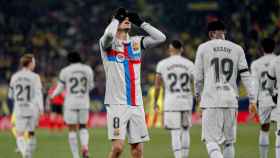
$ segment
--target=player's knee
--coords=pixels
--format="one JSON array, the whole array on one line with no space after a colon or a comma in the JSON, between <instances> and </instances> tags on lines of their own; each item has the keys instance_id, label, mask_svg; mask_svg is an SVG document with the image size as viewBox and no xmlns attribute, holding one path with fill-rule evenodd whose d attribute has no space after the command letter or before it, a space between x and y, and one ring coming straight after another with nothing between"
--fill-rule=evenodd
<instances>
[{"instance_id":1,"label":"player's knee","mask_svg":"<svg viewBox=\"0 0 280 158\"><path fill-rule=\"evenodd\" d=\"M123 152L123 144L121 143L114 143L112 147L112 152L116 154L119 154Z\"/></svg>"},{"instance_id":2,"label":"player's knee","mask_svg":"<svg viewBox=\"0 0 280 158\"><path fill-rule=\"evenodd\" d=\"M69 131L77 131L77 126L73 124L69 124L71 125L68 125Z\"/></svg>"},{"instance_id":3,"label":"player's knee","mask_svg":"<svg viewBox=\"0 0 280 158\"><path fill-rule=\"evenodd\" d=\"M268 132L270 127L270 124L264 124L262 125L261 126L261 130L265 132Z\"/></svg>"},{"instance_id":4,"label":"player's knee","mask_svg":"<svg viewBox=\"0 0 280 158\"><path fill-rule=\"evenodd\" d=\"M79 129L85 129L86 128L86 124L80 124L79 127Z\"/></svg>"},{"instance_id":5,"label":"player's knee","mask_svg":"<svg viewBox=\"0 0 280 158\"><path fill-rule=\"evenodd\" d=\"M206 145L209 156L210 155L214 152L218 152L216 151L220 152L220 148L218 144L214 142L206 142Z\"/></svg>"},{"instance_id":6,"label":"player's knee","mask_svg":"<svg viewBox=\"0 0 280 158\"><path fill-rule=\"evenodd\" d=\"M133 156L136 157L141 157L141 156L143 152L143 148L141 144L132 144L131 147L131 151Z\"/></svg>"}]
</instances>

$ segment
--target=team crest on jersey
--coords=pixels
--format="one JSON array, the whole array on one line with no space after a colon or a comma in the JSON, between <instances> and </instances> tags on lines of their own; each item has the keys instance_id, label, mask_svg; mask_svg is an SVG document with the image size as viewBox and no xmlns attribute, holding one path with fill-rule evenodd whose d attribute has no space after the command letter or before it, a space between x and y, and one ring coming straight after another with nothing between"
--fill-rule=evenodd
<instances>
[{"instance_id":1,"label":"team crest on jersey","mask_svg":"<svg viewBox=\"0 0 280 158\"><path fill-rule=\"evenodd\" d=\"M139 51L140 47L140 46L139 42L133 42L132 47L133 47L133 51Z\"/></svg>"},{"instance_id":2,"label":"team crest on jersey","mask_svg":"<svg viewBox=\"0 0 280 158\"><path fill-rule=\"evenodd\" d=\"M124 54L120 53L119 52L116 56L116 58L117 62L121 62L120 63L124 62L125 58Z\"/></svg>"}]
</instances>

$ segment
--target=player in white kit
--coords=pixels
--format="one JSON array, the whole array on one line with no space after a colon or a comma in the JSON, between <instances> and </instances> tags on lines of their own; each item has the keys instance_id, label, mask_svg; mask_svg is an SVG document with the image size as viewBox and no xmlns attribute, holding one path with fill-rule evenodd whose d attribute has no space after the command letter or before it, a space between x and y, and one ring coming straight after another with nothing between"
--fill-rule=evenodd
<instances>
[{"instance_id":1,"label":"player in white kit","mask_svg":"<svg viewBox=\"0 0 280 158\"><path fill-rule=\"evenodd\" d=\"M215 21L208 24L208 33L210 40L200 45L199 45L196 56L195 65L196 69L195 72L195 87L196 97L201 99L200 106L202 109L202 139L206 145L208 152L210 158L234 158L234 145L236 137L236 120L238 104L237 76L239 73L249 95L250 104L249 109L254 115L256 112L256 105L255 96L253 92L253 85L251 82L251 77L245 57L243 49L238 45L225 39L225 25L220 21ZM223 145L223 155L220 147L219 145Z\"/></svg>"},{"instance_id":2,"label":"player in white kit","mask_svg":"<svg viewBox=\"0 0 280 158\"><path fill-rule=\"evenodd\" d=\"M252 76L254 80L255 86L254 86L257 98L258 106L258 113L260 120L261 127L259 137L259 142L260 158L268 158L269 142L269 133L270 123L272 115L275 110L276 105L273 100L271 94L270 90L267 86L268 80L269 80L268 75L267 75L269 71L272 64L272 62L276 57L276 55L272 53L274 52L275 42L271 39L267 38L262 41L262 48L263 56L256 60L252 63L251 68Z\"/></svg>"},{"instance_id":3,"label":"player in white kit","mask_svg":"<svg viewBox=\"0 0 280 158\"><path fill-rule=\"evenodd\" d=\"M181 56L181 54L183 51L183 47L180 41L174 39L169 45L168 49L170 56L162 60L157 64L156 73L157 73L155 81L155 92L154 109L158 110L157 102L162 84L164 88L164 125L166 129L170 130L171 136L172 147L174 154L175 158L188 158L189 152L190 143L190 139L189 130L192 124L191 122L193 102L192 85L193 82L194 66L193 62Z\"/></svg>"},{"instance_id":4,"label":"player in white kit","mask_svg":"<svg viewBox=\"0 0 280 158\"><path fill-rule=\"evenodd\" d=\"M280 117L279 100L279 95L276 94L279 94L280 80L280 66L279 68L280 60L280 56L277 56L272 62L269 70L267 75L270 80L268 80L268 82L267 86L270 90L272 94L274 102L276 102L276 107L273 111L272 114L273 115L273 113L277 115L275 116L277 117L271 118L276 121L277 125L276 139L275 148L275 156L276 158L280 158L280 120L279 115ZM269 46L272 48L270 48L273 52L272 47L273 46ZM276 91L274 94L273 91ZM268 142L267 144L269 144Z\"/></svg>"},{"instance_id":5,"label":"player in white kit","mask_svg":"<svg viewBox=\"0 0 280 158\"><path fill-rule=\"evenodd\" d=\"M143 158L143 142L149 141L149 136L145 122L145 116L142 97L140 76L141 56L143 49L153 47L165 41L165 35L148 23L142 21L137 13L129 12L123 8L119 8L115 14L113 19L107 27L103 35L100 40L100 49L106 76L106 85L105 100L104 102L107 106L107 120L108 136L112 143L112 148L108 158L119 158L123 150L126 134L128 137L128 142L131 146L131 153L133 158ZM131 29L131 23L132 23L141 28L149 34L148 36L129 36L129 32Z\"/></svg>"},{"instance_id":6,"label":"player in white kit","mask_svg":"<svg viewBox=\"0 0 280 158\"><path fill-rule=\"evenodd\" d=\"M35 68L35 57L31 54L26 54L21 57L20 61L21 69L13 75L10 82L9 97L13 99L15 108L14 109L14 113L17 121L16 121L17 145L21 153L24 158L31 158L34 150L36 146L35 129L37 125L40 113L43 113L43 105L42 88L41 81L39 75L33 72ZM25 143L24 134L25 130L28 132L28 139Z\"/></svg>"},{"instance_id":7,"label":"player in white kit","mask_svg":"<svg viewBox=\"0 0 280 158\"><path fill-rule=\"evenodd\" d=\"M89 93L94 87L94 75L93 71L90 66L83 64L80 55L76 52L70 52L68 56L69 65L62 69L59 75L59 82L57 87L54 91L51 97L52 98L56 96L65 91L64 110L64 120L69 127L69 131L68 138L73 158L79 158L78 142L77 137L77 131L79 130L80 141L82 148L82 154L83 158L88 158L89 156L88 146L89 138L89 134L87 128L87 124L89 116L90 98Z\"/></svg>"}]
</instances>

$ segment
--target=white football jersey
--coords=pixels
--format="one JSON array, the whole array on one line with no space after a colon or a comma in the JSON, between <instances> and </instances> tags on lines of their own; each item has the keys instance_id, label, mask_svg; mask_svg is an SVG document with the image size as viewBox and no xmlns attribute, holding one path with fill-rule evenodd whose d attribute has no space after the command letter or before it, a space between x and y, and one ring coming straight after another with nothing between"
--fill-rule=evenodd
<instances>
[{"instance_id":1,"label":"white football jersey","mask_svg":"<svg viewBox=\"0 0 280 158\"><path fill-rule=\"evenodd\" d=\"M156 71L161 77L163 81L164 87L164 111L181 111L192 110L193 102L192 86L193 80L194 68L194 64L189 60L185 58L180 55L174 55L160 61L157 66Z\"/></svg>"},{"instance_id":2,"label":"white football jersey","mask_svg":"<svg viewBox=\"0 0 280 158\"><path fill-rule=\"evenodd\" d=\"M268 73L272 64L272 62L276 57L277 56L273 54L269 54L264 56L256 60L251 64L251 68L252 76L254 80L254 86L256 94L259 107L262 107L275 106L275 104L272 99L271 93L267 87L268 77Z\"/></svg>"},{"instance_id":3,"label":"white football jersey","mask_svg":"<svg viewBox=\"0 0 280 158\"><path fill-rule=\"evenodd\" d=\"M14 74L11 79L10 84L9 93L9 97L13 99L14 103L14 112L16 116L29 116L38 115L39 111L43 112L43 103L42 90L42 86L41 81L39 75L33 72L26 69L22 69Z\"/></svg>"},{"instance_id":4,"label":"white football jersey","mask_svg":"<svg viewBox=\"0 0 280 158\"><path fill-rule=\"evenodd\" d=\"M59 77L60 82L64 85L65 93L65 97L64 104L65 108L70 109L88 109L90 105L90 98L89 94L90 92L94 87L94 75L93 71L90 66L80 63L73 63L66 67L61 70ZM57 95L57 94L61 93L61 90L56 90L55 90L53 95ZM58 84L57 89L59 89L60 86Z\"/></svg>"},{"instance_id":5,"label":"white football jersey","mask_svg":"<svg viewBox=\"0 0 280 158\"><path fill-rule=\"evenodd\" d=\"M253 92L253 83L250 81L251 77L242 47L232 42L225 40L218 39L214 39L199 45L196 56L195 65L196 69L195 74L195 89L197 95L201 96L201 107L207 108L212 107L238 107L238 96L237 77L239 73L249 95L250 102L255 102L255 96Z\"/></svg>"},{"instance_id":6,"label":"white football jersey","mask_svg":"<svg viewBox=\"0 0 280 158\"><path fill-rule=\"evenodd\" d=\"M143 105L142 93L141 86L141 64L142 48L148 48L153 47L165 41L165 35L155 28L149 24L145 22L140 27L147 32L150 36L136 36L128 37L127 41L121 41L116 38L116 34L119 24L118 20L114 19L107 27L103 35L100 40L100 47L103 64L106 76L106 86L105 99L104 103L112 105L123 105L134 106Z\"/></svg>"}]
</instances>

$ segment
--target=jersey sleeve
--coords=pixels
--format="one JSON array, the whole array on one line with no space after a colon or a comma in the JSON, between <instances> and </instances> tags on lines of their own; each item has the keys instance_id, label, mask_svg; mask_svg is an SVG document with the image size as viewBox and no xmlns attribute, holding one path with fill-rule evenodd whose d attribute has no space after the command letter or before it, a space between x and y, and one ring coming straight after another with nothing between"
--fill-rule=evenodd
<instances>
[{"instance_id":1,"label":"jersey sleeve","mask_svg":"<svg viewBox=\"0 0 280 158\"><path fill-rule=\"evenodd\" d=\"M38 107L40 112L43 112L43 98L42 89L42 85L41 80L39 75L37 75L36 78L36 84L35 91L37 103Z\"/></svg>"},{"instance_id":2,"label":"jersey sleeve","mask_svg":"<svg viewBox=\"0 0 280 158\"><path fill-rule=\"evenodd\" d=\"M259 94L258 94L259 92L259 87L260 89L259 84L260 80L259 82L258 70L256 64L256 62L253 62L251 66L251 69L252 81L254 84L254 86L253 86L256 97L257 100Z\"/></svg>"},{"instance_id":3,"label":"jersey sleeve","mask_svg":"<svg viewBox=\"0 0 280 158\"><path fill-rule=\"evenodd\" d=\"M89 75L90 82L89 87L91 91L95 86L94 81L94 73L92 69L90 67L89 69L89 73L90 77Z\"/></svg>"},{"instance_id":4,"label":"jersey sleeve","mask_svg":"<svg viewBox=\"0 0 280 158\"><path fill-rule=\"evenodd\" d=\"M59 75L59 82L65 85L66 81L65 72L66 71L62 70Z\"/></svg>"},{"instance_id":5,"label":"jersey sleeve","mask_svg":"<svg viewBox=\"0 0 280 158\"><path fill-rule=\"evenodd\" d=\"M268 79L269 79L267 84L266 84L268 89L273 90L274 88L274 87L276 80L276 69L277 65L275 61L274 60L269 68L268 74L267 75Z\"/></svg>"},{"instance_id":6,"label":"jersey sleeve","mask_svg":"<svg viewBox=\"0 0 280 158\"><path fill-rule=\"evenodd\" d=\"M110 24L109 24L105 30L104 34L103 35L100 40L100 47L104 50L105 50L111 47L112 46L112 42L117 32L118 27L119 23L119 21L115 19L113 19Z\"/></svg>"},{"instance_id":7,"label":"jersey sleeve","mask_svg":"<svg viewBox=\"0 0 280 158\"><path fill-rule=\"evenodd\" d=\"M142 29L149 34L149 35L142 38L141 42L141 46L144 48L149 48L154 47L159 44L164 42L166 40L166 36L159 30L148 23L144 22L141 26Z\"/></svg>"},{"instance_id":8,"label":"jersey sleeve","mask_svg":"<svg viewBox=\"0 0 280 158\"><path fill-rule=\"evenodd\" d=\"M247 62L245 56L245 54L242 48L240 46L240 52L239 50L240 55L238 63L238 71L241 77L241 79L246 89L249 99L250 102L256 102L256 93L254 88L255 84L254 80L252 83L252 76L249 71Z\"/></svg>"},{"instance_id":9,"label":"jersey sleeve","mask_svg":"<svg viewBox=\"0 0 280 158\"><path fill-rule=\"evenodd\" d=\"M162 66L162 62L159 62L156 67L156 73L160 75L162 75L163 71L162 68L163 70Z\"/></svg>"},{"instance_id":10,"label":"jersey sleeve","mask_svg":"<svg viewBox=\"0 0 280 158\"><path fill-rule=\"evenodd\" d=\"M195 91L195 95L198 96L200 96L203 88L204 77L204 73L203 58L203 47L200 45L197 50L196 54L194 76Z\"/></svg>"},{"instance_id":11,"label":"jersey sleeve","mask_svg":"<svg viewBox=\"0 0 280 158\"><path fill-rule=\"evenodd\" d=\"M8 97L11 99L13 99L14 93L14 84L13 86L14 82L14 78L13 75L10 81L9 86Z\"/></svg>"},{"instance_id":12,"label":"jersey sleeve","mask_svg":"<svg viewBox=\"0 0 280 158\"><path fill-rule=\"evenodd\" d=\"M62 93L64 90L64 89L66 82L65 70L64 69L60 72L59 77L59 81L56 88L55 89L50 97L53 98L58 95Z\"/></svg>"}]
</instances>

